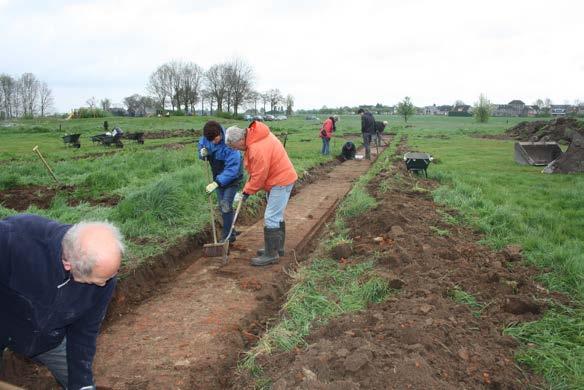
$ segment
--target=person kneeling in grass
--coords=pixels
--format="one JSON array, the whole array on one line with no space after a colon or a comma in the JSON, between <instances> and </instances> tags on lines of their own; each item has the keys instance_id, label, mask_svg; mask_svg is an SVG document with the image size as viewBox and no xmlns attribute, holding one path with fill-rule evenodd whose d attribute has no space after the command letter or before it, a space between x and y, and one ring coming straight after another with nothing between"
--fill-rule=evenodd
<instances>
[{"instance_id":1,"label":"person kneeling in grass","mask_svg":"<svg viewBox=\"0 0 584 390\"><path fill-rule=\"evenodd\" d=\"M278 261L279 257L284 255L285 233L284 213L294 184L298 178L295 169L282 144L264 123L257 121L253 121L246 130L233 126L226 130L226 142L228 146L245 152L244 157L244 165L249 175L249 179L243 189L243 200L263 189L268 193L268 201L264 216L264 248L257 251L257 257L251 258L251 264L255 266L269 265Z\"/></svg>"}]
</instances>

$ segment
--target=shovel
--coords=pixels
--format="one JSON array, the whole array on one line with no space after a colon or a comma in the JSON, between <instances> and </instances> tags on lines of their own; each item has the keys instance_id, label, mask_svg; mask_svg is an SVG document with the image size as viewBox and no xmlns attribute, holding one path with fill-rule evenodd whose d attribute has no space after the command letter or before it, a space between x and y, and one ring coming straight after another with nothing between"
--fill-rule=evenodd
<instances>
[{"instance_id":1,"label":"shovel","mask_svg":"<svg viewBox=\"0 0 584 390\"><path fill-rule=\"evenodd\" d=\"M229 240L232 234L240 211L243 203L243 198L241 198L238 203L236 210L230 230L222 245L223 245L223 264L227 264L228 260L227 256L229 252L229 246L230 242Z\"/></svg>"},{"instance_id":2,"label":"shovel","mask_svg":"<svg viewBox=\"0 0 584 390\"><path fill-rule=\"evenodd\" d=\"M215 225L215 221L213 209L212 197L213 193L208 195L210 215L214 242L209 244L204 244L203 248L203 252L206 257L216 257L223 256L223 243L218 243L217 238L217 234ZM209 165L206 161L205 163L207 166L206 172L208 181L210 181Z\"/></svg>"}]
</instances>

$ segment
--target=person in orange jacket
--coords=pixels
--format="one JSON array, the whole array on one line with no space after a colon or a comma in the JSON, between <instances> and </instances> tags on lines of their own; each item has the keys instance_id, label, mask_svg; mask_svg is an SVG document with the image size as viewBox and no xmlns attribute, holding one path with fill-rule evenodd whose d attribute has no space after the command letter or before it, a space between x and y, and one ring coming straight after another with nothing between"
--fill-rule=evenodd
<instances>
[{"instance_id":1,"label":"person in orange jacket","mask_svg":"<svg viewBox=\"0 0 584 390\"><path fill-rule=\"evenodd\" d=\"M279 140L263 122L253 121L246 130L234 126L227 128L225 142L231 148L244 151L244 166L249 176L248 180L243 189L243 200L261 190L268 192L268 201L264 215L264 249L258 250L257 257L252 258L251 264L255 266L269 265L278 261L279 257L284 255L285 232L284 214L294 184L298 177L293 165L289 158L285 149Z\"/></svg>"},{"instance_id":2,"label":"person in orange jacket","mask_svg":"<svg viewBox=\"0 0 584 390\"><path fill-rule=\"evenodd\" d=\"M338 116L334 115L336 116L331 116L324 121L321 127L319 136L322 140L322 144L321 155L330 155L330 140L332 136L332 133L336 131L336 124L338 120Z\"/></svg>"}]
</instances>

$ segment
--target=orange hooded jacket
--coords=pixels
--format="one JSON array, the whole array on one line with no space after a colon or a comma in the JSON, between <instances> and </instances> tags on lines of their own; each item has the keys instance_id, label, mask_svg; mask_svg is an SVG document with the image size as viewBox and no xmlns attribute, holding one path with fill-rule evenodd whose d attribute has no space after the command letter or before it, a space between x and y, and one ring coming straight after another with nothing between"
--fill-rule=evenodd
<instances>
[{"instance_id":1,"label":"orange hooded jacket","mask_svg":"<svg viewBox=\"0 0 584 390\"><path fill-rule=\"evenodd\" d=\"M263 122L253 121L247 130L246 138L245 142L246 146L244 157L244 165L249 175L249 179L242 191L250 195L257 193L260 190L270 191L273 186L286 186L294 183L298 178L295 170L282 144L275 135L271 133L268 127Z\"/></svg>"}]
</instances>

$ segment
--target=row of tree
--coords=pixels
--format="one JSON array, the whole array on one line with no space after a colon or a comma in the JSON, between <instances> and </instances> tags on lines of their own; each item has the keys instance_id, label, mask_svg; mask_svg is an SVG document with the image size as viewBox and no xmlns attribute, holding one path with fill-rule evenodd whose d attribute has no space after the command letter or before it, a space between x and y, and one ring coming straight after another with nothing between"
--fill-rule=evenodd
<instances>
[{"instance_id":1,"label":"row of tree","mask_svg":"<svg viewBox=\"0 0 584 390\"><path fill-rule=\"evenodd\" d=\"M276 111L285 104L287 113L291 115L295 99L290 95L284 97L279 89L271 89L262 93L254 90L255 73L251 65L237 58L227 62L213 65L206 71L196 64L191 62L172 61L159 66L150 76L147 86L148 91L157 110L162 111L170 107L173 111L180 110L194 112L199 102L202 112L207 104L210 112L215 107L217 111L238 114L243 106L252 106L256 113L258 112L258 103L263 102L263 111L266 112L266 107L268 103L271 111ZM145 98L138 95L133 95L130 100L125 99L126 107L130 103L137 101L148 102Z\"/></svg>"},{"instance_id":2,"label":"row of tree","mask_svg":"<svg viewBox=\"0 0 584 390\"><path fill-rule=\"evenodd\" d=\"M47 83L40 80L32 73L25 73L18 77L13 77L7 74L2 73L0 76L0 119L20 117L31 118L37 116L44 116L52 109L53 103L53 99L52 92Z\"/></svg>"}]
</instances>

